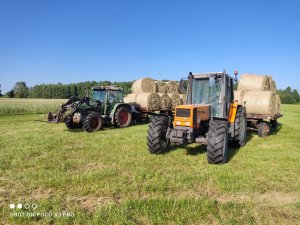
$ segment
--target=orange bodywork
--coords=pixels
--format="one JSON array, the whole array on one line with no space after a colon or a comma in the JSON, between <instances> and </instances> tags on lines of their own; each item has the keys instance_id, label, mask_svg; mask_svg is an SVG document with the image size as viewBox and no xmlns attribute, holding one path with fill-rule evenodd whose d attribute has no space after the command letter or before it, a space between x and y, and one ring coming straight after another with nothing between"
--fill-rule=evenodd
<instances>
[{"instance_id":1,"label":"orange bodywork","mask_svg":"<svg viewBox=\"0 0 300 225\"><path fill-rule=\"evenodd\" d=\"M238 103L231 103L230 105L230 109L228 118L228 122L230 123L234 123L235 121L237 111L238 105Z\"/></svg>"},{"instance_id":2,"label":"orange bodywork","mask_svg":"<svg viewBox=\"0 0 300 225\"><path fill-rule=\"evenodd\" d=\"M173 123L174 127L179 126L181 126L193 128L199 128L200 126L200 122L206 120L206 121L210 119L210 105L202 104L200 105L181 105L176 107L175 114L174 122Z\"/></svg>"}]
</instances>

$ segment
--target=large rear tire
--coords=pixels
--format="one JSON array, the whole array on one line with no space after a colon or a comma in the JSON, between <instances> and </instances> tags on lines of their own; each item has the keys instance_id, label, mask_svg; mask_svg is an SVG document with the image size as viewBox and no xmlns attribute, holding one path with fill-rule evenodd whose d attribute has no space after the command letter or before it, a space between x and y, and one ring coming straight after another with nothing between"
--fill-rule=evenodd
<instances>
[{"instance_id":1,"label":"large rear tire","mask_svg":"<svg viewBox=\"0 0 300 225\"><path fill-rule=\"evenodd\" d=\"M101 116L97 113L91 113L87 115L88 116L84 119L83 126L84 130L88 132L92 132L97 131L101 129L103 125L103 122Z\"/></svg>"},{"instance_id":2,"label":"large rear tire","mask_svg":"<svg viewBox=\"0 0 300 225\"><path fill-rule=\"evenodd\" d=\"M245 107L238 107L234 124L234 136L233 145L238 147L243 146L244 146L246 142L247 130L247 116Z\"/></svg>"},{"instance_id":3,"label":"large rear tire","mask_svg":"<svg viewBox=\"0 0 300 225\"><path fill-rule=\"evenodd\" d=\"M125 106L120 106L116 111L114 117L114 123L116 127L123 128L127 127L131 124L132 118L132 114L129 108Z\"/></svg>"},{"instance_id":4,"label":"large rear tire","mask_svg":"<svg viewBox=\"0 0 300 225\"><path fill-rule=\"evenodd\" d=\"M207 157L208 163L213 164L221 164L226 163L227 159L227 155L228 137L228 126L227 121L211 120L209 124L209 130L207 134Z\"/></svg>"},{"instance_id":5,"label":"large rear tire","mask_svg":"<svg viewBox=\"0 0 300 225\"><path fill-rule=\"evenodd\" d=\"M149 125L147 139L147 143L149 152L153 154L161 154L169 150L170 146L170 142L166 137L166 135L168 127L168 122L167 117L153 117Z\"/></svg>"}]
</instances>

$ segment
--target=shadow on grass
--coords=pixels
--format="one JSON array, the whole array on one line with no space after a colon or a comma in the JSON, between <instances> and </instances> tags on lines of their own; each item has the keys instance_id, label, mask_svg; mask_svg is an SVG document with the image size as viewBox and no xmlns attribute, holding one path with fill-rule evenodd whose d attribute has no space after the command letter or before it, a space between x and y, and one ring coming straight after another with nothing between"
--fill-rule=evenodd
<instances>
[{"instance_id":1,"label":"shadow on grass","mask_svg":"<svg viewBox=\"0 0 300 225\"><path fill-rule=\"evenodd\" d=\"M281 130L282 126L281 122L280 124L279 122L276 127L277 128L272 128L270 134L271 135L275 135Z\"/></svg>"}]
</instances>

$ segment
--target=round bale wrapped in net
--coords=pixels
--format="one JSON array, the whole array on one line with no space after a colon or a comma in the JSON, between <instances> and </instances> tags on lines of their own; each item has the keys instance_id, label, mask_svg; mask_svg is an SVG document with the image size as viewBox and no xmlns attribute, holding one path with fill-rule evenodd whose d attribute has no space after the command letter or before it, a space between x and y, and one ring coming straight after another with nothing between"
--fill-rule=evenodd
<instances>
[{"instance_id":1,"label":"round bale wrapped in net","mask_svg":"<svg viewBox=\"0 0 300 225\"><path fill-rule=\"evenodd\" d=\"M167 83L162 81L156 81L156 85L158 93L162 93L164 94L169 92L169 87Z\"/></svg>"},{"instance_id":2,"label":"round bale wrapped in net","mask_svg":"<svg viewBox=\"0 0 300 225\"><path fill-rule=\"evenodd\" d=\"M160 97L157 93L153 93L139 92L141 93L137 93L137 95L135 99L136 101L137 106L144 110L149 111L159 110L160 108L160 104L161 102Z\"/></svg>"},{"instance_id":3,"label":"round bale wrapped in net","mask_svg":"<svg viewBox=\"0 0 300 225\"><path fill-rule=\"evenodd\" d=\"M144 79L135 80L132 85L132 92L137 92L135 93L142 92L153 92L153 91L155 84L154 80L150 78L142 78Z\"/></svg>"},{"instance_id":4,"label":"round bale wrapped in net","mask_svg":"<svg viewBox=\"0 0 300 225\"><path fill-rule=\"evenodd\" d=\"M237 90L241 90L260 91L269 91L271 90L270 83L270 76L264 75L246 74L242 74L240 80L239 79Z\"/></svg>"},{"instance_id":5,"label":"round bale wrapped in net","mask_svg":"<svg viewBox=\"0 0 300 225\"><path fill-rule=\"evenodd\" d=\"M263 114L273 116L276 114L276 94L272 91L247 91L244 96L243 100L245 103L247 113L254 114Z\"/></svg>"},{"instance_id":6,"label":"round bale wrapped in net","mask_svg":"<svg viewBox=\"0 0 300 225\"><path fill-rule=\"evenodd\" d=\"M243 103L243 99L246 92L246 90L238 90L234 91L234 100L237 100L239 105L240 104L242 105Z\"/></svg>"},{"instance_id":7,"label":"round bale wrapped in net","mask_svg":"<svg viewBox=\"0 0 300 225\"><path fill-rule=\"evenodd\" d=\"M179 89L179 84L175 81L169 81L167 82L168 88L169 93L178 93Z\"/></svg>"},{"instance_id":8,"label":"round bale wrapped in net","mask_svg":"<svg viewBox=\"0 0 300 225\"><path fill-rule=\"evenodd\" d=\"M160 108L163 110L167 110L172 108L172 101L168 94L163 94L159 93L160 99L161 99Z\"/></svg>"},{"instance_id":9,"label":"round bale wrapped in net","mask_svg":"<svg viewBox=\"0 0 300 225\"><path fill-rule=\"evenodd\" d=\"M179 94L175 93L172 94L168 94L172 101L172 109L175 109L176 107L176 106L184 104L183 103L181 99Z\"/></svg>"}]
</instances>

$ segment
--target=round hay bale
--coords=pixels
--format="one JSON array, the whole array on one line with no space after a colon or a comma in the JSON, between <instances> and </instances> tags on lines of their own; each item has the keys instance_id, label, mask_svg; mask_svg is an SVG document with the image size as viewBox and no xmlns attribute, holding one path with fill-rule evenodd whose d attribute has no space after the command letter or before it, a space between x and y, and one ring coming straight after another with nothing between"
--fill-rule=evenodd
<instances>
[{"instance_id":1,"label":"round hay bale","mask_svg":"<svg viewBox=\"0 0 300 225\"><path fill-rule=\"evenodd\" d=\"M139 92L151 92L153 91L153 87L155 84L153 79L149 78L142 78L144 79L135 80L133 84L132 85L132 92L138 93Z\"/></svg>"},{"instance_id":2,"label":"round hay bale","mask_svg":"<svg viewBox=\"0 0 300 225\"><path fill-rule=\"evenodd\" d=\"M156 81L156 84L158 93L164 93L162 94L168 93L169 89L169 87L167 83L162 81Z\"/></svg>"},{"instance_id":3,"label":"round hay bale","mask_svg":"<svg viewBox=\"0 0 300 225\"><path fill-rule=\"evenodd\" d=\"M247 91L245 90L236 90L238 91L234 91L234 100L237 100L238 102L238 104L243 104L243 100L244 96Z\"/></svg>"},{"instance_id":4,"label":"round hay bale","mask_svg":"<svg viewBox=\"0 0 300 225\"><path fill-rule=\"evenodd\" d=\"M276 112L276 96L274 92L270 91L247 91L244 96L243 99L244 102L246 107L247 113L260 114L267 114L271 116L274 116Z\"/></svg>"},{"instance_id":5,"label":"round hay bale","mask_svg":"<svg viewBox=\"0 0 300 225\"><path fill-rule=\"evenodd\" d=\"M277 115L281 114L281 100L279 95L276 95L276 103L275 108L276 112L274 113Z\"/></svg>"},{"instance_id":6,"label":"round hay bale","mask_svg":"<svg viewBox=\"0 0 300 225\"><path fill-rule=\"evenodd\" d=\"M157 93L153 93L139 92L141 93L137 93L137 95L135 99L136 101L137 106L143 109L144 110L150 110L148 111L158 110L160 107L160 101L161 103L160 97Z\"/></svg>"},{"instance_id":7,"label":"round hay bale","mask_svg":"<svg viewBox=\"0 0 300 225\"><path fill-rule=\"evenodd\" d=\"M173 109L177 108L175 107L182 104L182 102L179 94L175 93L171 94L168 94L172 101L172 109Z\"/></svg>"},{"instance_id":8,"label":"round hay bale","mask_svg":"<svg viewBox=\"0 0 300 225\"><path fill-rule=\"evenodd\" d=\"M136 101L136 96L139 94L137 93L130 93L132 94L128 94L128 95L124 97L124 103L135 103Z\"/></svg>"},{"instance_id":9,"label":"round hay bale","mask_svg":"<svg viewBox=\"0 0 300 225\"><path fill-rule=\"evenodd\" d=\"M168 94L163 94L159 93L160 99L161 99L160 108L163 110L171 109L172 107L172 101Z\"/></svg>"},{"instance_id":10,"label":"round hay bale","mask_svg":"<svg viewBox=\"0 0 300 225\"><path fill-rule=\"evenodd\" d=\"M270 77L270 91L276 91L276 84L274 80L273 81L272 77Z\"/></svg>"},{"instance_id":11,"label":"round hay bale","mask_svg":"<svg viewBox=\"0 0 300 225\"><path fill-rule=\"evenodd\" d=\"M179 84L175 81L169 81L167 82L168 88L169 93L178 93L179 89Z\"/></svg>"},{"instance_id":12,"label":"round hay bale","mask_svg":"<svg viewBox=\"0 0 300 225\"><path fill-rule=\"evenodd\" d=\"M186 102L186 94L180 94L180 97L182 104L186 104L187 100Z\"/></svg>"},{"instance_id":13,"label":"round hay bale","mask_svg":"<svg viewBox=\"0 0 300 225\"><path fill-rule=\"evenodd\" d=\"M241 90L260 91L269 91L271 90L270 85L270 76L263 75L247 74L242 74L240 80L239 79L237 90Z\"/></svg>"}]
</instances>

